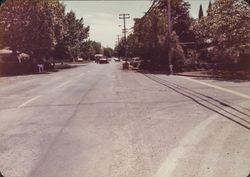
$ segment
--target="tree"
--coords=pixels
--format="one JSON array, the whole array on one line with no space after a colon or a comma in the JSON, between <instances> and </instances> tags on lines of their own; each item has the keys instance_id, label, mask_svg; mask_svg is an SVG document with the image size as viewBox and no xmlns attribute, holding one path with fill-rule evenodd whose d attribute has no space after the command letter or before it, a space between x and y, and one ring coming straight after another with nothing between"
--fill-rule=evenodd
<instances>
[{"instance_id":1,"label":"tree","mask_svg":"<svg viewBox=\"0 0 250 177\"><path fill-rule=\"evenodd\" d=\"M94 41L92 41L91 44L95 52L95 54L101 54L102 50L102 46L101 43Z\"/></svg>"},{"instance_id":2,"label":"tree","mask_svg":"<svg viewBox=\"0 0 250 177\"><path fill-rule=\"evenodd\" d=\"M57 42L57 38L61 33L63 22L61 15L62 15L63 11L62 7L58 1L23 0L8 0L1 6L0 17L1 31L0 35L1 43L5 46L9 46L13 50L15 55L17 50L23 52L27 53L33 56L33 58L38 58L47 57L53 50L58 41Z\"/></svg>"},{"instance_id":3,"label":"tree","mask_svg":"<svg viewBox=\"0 0 250 177\"><path fill-rule=\"evenodd\" d=\"M250 0L245 0L246 1L250 6Z\"/></svg>"},{"instance_id":4,"label":"tree","mask_svg":"<svg viewBox=\"0 0 250 177\"><path fill-rule=\"evenodd\" d=\"M84 43L83 44L81 51L80 57L87 59L91 59L92 60L94 59L94 55L96 54L100 54L101 52L101 47L102 49L101 43L94 41L89 41L91 40L87 41Z\"/></svg>"},{"instance_id":5,"label":"tree","mask_svg":"<svg viewBox=\"0 0 250 177\"><path fill-rule=\"evenodd\" d=\"M109 57L109 58L113 56L114 54L114 52L112 48L106 47L108 48L104 48L104 56Z\"/></svg>"},{"instance_id":6,"label":"tree","mask_svg":"<svg viewBox=\"0 0 250 177\"><path fill-rule=\"evenodd\" d=\"M204 16L203 13L202 5L200 5L199 14L199 19L200 19Z\"/></svg>"},{"instance_id":7,"label":"tree","mask_svg":"<svg viewBox=\"0 0 250 177\"><path fill-rule=\"evenodd\" d=\"M36 0L9 0L1 6L0 15L0 46L8 46L13 50L15 56L17 51L24 52L30 54L33 60L52 57L61 60L65 58L73 60L83 54L85 40L87 39L89 31L89 27L84 27L83 18L77 19L73 10L65 15L65 6L57 0L50 1Z\"/></svg>"},{"instance_id":8,"label":"tree","mask_svg":"<svg viewBox=\"0 0 250 177\"><path fill-rule=\"evenodd\" d=\"M150 60L151 64L157 67L164 67L168 65L168 54L167 52L169 39L168 36L168 31L167 8L167 1L163 0L157 0L143 17L139 19L135 19L134 29L133 33L129 35L127 39L128 51L128 56L132 57L137 55L143 59ZM173 34L178 38L178 42L184 42L193 41L192 37L193 37L190 27L192 20L189 15L190 4L182 0L171 0L172 13L171 11L172 20L171 18L172 24ZM118 53L118 56L124 56L125 50L125 44L124 40L120 40L118 44L115 49L115 52ZM178 45L179 46L174 48L177 50L182 50L182 46ZM173 40L173 47L176 46L175 41L177 40Z\"/></svg>"},{"instance_id":9,"label":"tree","mask_svg":"<svg viewBox=\"0 0 250 177\"><path fill-rule=\"evenodd\" d=\"M207 13L208 17L211 10L212 6L211 0L209 2Z\"/></svg>"},{"instance_id":10,"label":"tree","mask_svg":"<svg viewBox=\"0 0 250 177\"><path fill-rule=\"evenodd\" d=\"M80 56L82 47L84 47L84 43L86 38L88 37L89 27L85 27L83 23L83 18L79 19L77 19L75 13L72 11L71 11L67 13L64 20L64 25L66 26L66 30L62 43L63 46L65 51L65 56L72 60L73 60Z\"/></svg>"},{"instance_id":11,"label":"tree","mask_svg":"<svg viewBox=\"0 0 250 177\"><path fill-rule=\"evenodd\" d=\"M211 0L209 2L208 9L211 9L212 7L212 5Z\"/></svg>"},{"instance_id":12,"label":"tree","mask_svg":"<svg viewBox=\"0 0 250 177\"><path fill-rule=\"evenodd\" d=\"M248 4L242 0L216 0L212 7L209 11L209 16L205 17L200 20L195 22L193 26L196 34L197 40L202 43L205 43L209 41L210 45L216 47L218 52L219 53L223 54L229 50L231 54L234 53L238 53L242 49L250 45L249 43L250 39L250 8Z\"/></svg>"}]
</instances>

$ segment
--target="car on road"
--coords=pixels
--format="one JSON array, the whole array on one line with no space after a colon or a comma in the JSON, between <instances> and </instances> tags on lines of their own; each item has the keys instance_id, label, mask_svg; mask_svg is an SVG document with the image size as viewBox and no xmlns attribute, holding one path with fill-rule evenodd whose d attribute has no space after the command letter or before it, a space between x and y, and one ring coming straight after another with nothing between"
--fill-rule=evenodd
<instances>
[{"instance_id":1,"label":"car on road","mask_svg":"<svg viewBox=\"0 0 250 177\"><path fill-rule=\"evenodd\" d=\"M78 58L77 57L76 62L83 62L85 60L82 58Z\"/></svg>"},{"instance_id":2,"label":"car on road","mask_svg":"<svg viewBox=\"0 0 250 177\"><path fill-rule=\"evenodd\" d=\"M105 64L109 63L108 59L105 57L101 57L99 60L99 64Z\"/></svg>"},{"instance_id":3,"label":"car on road","mask_svg":"<svg viewBox=\"0 0 250 177\"><path fill-rule=\"evenodd\" d=\"M135 57L131 59L130 64L131 66L135 67L139 66L139 64L143 61L139 58L141 57Z\"/></svg>"},{"instance_id":4,"label":"car on road","mask_svg":"<svg viewBox=\"0 0 250 177\"><path fill-rule=\"evenodd\" d=\"M113 58L115 62L120 62L120 59L118 58Z\"/></svg>"},{"instance_id":5,"label":"car on road","mask_svg":"<svg viewBox=\"0 0 250 177\"><path fill-rule=\"evenodd\" d=\"M105 57L101 54L97 54L93 57L95 58L95 62L98 63L100 62L100 58Z\"/></svg>"}]
</instances>

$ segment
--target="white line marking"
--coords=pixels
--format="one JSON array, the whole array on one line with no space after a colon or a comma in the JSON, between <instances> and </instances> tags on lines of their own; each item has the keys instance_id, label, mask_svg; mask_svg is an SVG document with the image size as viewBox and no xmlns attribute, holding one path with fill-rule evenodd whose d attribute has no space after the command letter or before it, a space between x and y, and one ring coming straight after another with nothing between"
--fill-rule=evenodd
<instances>
[{"instance_id":1,"label":"white line marking","mask_svg":"<svg viewBox=\"0 0 250 177\"><path fill-rule=\"evenodd\" d=\"M30 99L22 104L17 107L20 108L21 108L25 106L31 102L41 97L42 96L37 96L35 97Z\"/></svg>"},{"instance_id":2,"label":"white line marking","mask_svg":"<svg viewBox=\"0 0 250 177\"><path fill-rule=\"evenodd\" d=\"M175 176L174 172L178 166L179 163L182 159L187 154L193 149L195 149L198 144L205 138L209 136L213 130L208 127L213 124L218 118L220 115L215 114L201 122L185 135L180 141L177 147L172 150L168 155L165 161L163 162L158 170L154 176L155 177L170 177ZM250 101L246 101L246 102L241 103L242 105L249 102Z\"/></svg>"},{"instance_id":3,"label":"white line marking","mask_svg":"<svg viewBox=\"0 0 250 177\"><path fill-rule=\"evenodd\" d=\"M70 80L68 81L67 81L56 87L56 89L60 88L70 83L72 81Z\"/></svg>"},{"instance_id":4,"label":"white line marking","mask_svg":"<svg viewBox=\"0 0 250 177\"><path fill-rule=\"evenodd\" d=\"M243 98L250 99L250 96L239 92L228 89L222 87L207 83L193 79L183 76L178 76L188 80L204 85L214 88L216 88L216 89L224 91L235 95L239 96Z\"/></svg>"},{"instance_id":5,"label":"white line marking","mask_svg":"<svg viewBox=\"0 0 250 177\"><path fill-rule=\"evenodd\" d=\"M210 124L219 116L217 115L213 115L213 116L203 121L199 124L193 129L189 132L187 134L179 143L179 145L170 152L166 159L162 164L154 177L169 177L174 176L173 173L178 165L181 158L186 154L200 142L210 133L209 131L205 131Z\"/></svg>"}]
</instances>

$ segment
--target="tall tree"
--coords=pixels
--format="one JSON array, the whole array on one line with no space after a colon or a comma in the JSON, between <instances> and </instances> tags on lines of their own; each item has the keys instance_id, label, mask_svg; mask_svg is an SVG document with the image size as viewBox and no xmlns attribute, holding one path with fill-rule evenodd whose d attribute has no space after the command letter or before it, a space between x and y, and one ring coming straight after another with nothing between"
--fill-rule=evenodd
<instances>
[{"instance_id":1,"label":"tall tree","mask_svg":"<svg viewBox=\"0 0 250 177\"><path fill-rule=\"evenodd\" d=\"M108 47L104 48L104 56L109 57L109 58L113 56L114 54L114 52L112 48Z\"/></svg>"},{"instance_id":2,"label":"tall tree","mask_svg":"<svg viewBox=\"0 0 250 177\"><path fill-rule=\"evenodd\" d=\"M28 53L38 58L47 57L51 53L58 41L57 42L56 36L61 34L63 24L63 20L61 16L63 12L62 5L61 7L59 1L24 0L8 0L1 6L0 15L0 19L1 29L4 31L0 33L0 38L4 46L9 46L15 53L17 50ZM54 30L57 28L57 32Z\"/></svg>"},{"instance_id":3,"label":"tall tree","mask_svg":"<svg viewBox=\"0 0 250 177\"><path fill-rule=\"evenodd\" d=\"M250 6L250 0L245 0L246 1Z\"/></svg>"},{"instance_id":4,"label":"tall tree","mask_svg":"<svg viewBox=\"0 0 250 177\"><path fill-rule=\"evenodd\" d=\"M211 7L212 9L212 4L211 0L209 2L207 13L208 17L210 15Z\"/></svg>"},{"instance_id":5,"label":"tall tree","mask_svg":"<svg viewBox=\"0 0 250 177\"><path fill-rule=\"evenodd\" d=\"M9 46L14 51L14 55L18 51L27 53L33 56L33 59L47 58L52 56L58 59L69 58L74 59L81 55L83 50L84 44L89 32L89 27L84 27L83 18L77 19L74 12L65 13L65 6L57 0L48 1L38 0L8 0L1 6L0 15L0 44L3 46Z\"/></svg>"},{"instance_id":6,"label":"tall tree","mask_svg":"<svg viewBox=\"0 0 250 177\"><path fill-rule=\"evenodd\" d=\"M66 56L72 60L73 60L80 56L81 52L81 47L83 47L83 43L84 43L86 38L88 37L89 27L85 27L83 23L83 18L79 19L77 19L75 13L72 11L71 11L66 14L64 24L65 22L66 30L65 35L63 40L63 44L65 49Z\"/></svg>"},{"instance_id":7,"label":"tall tree","mask_svg":"<svg viewBox=\"0 0 250 177\"><path fill-rule=\"evenodd\" d=\"M249 43L250 39L250 8L248 4L243 1L235 0L218 0L213 3L213 7L210 11L210 15L194 23L194 27L197 38L200 42L204 43L209 41L213 46L217 47L220 54L224 54L226 50L227 51L235 51L234 55L235 54L242 49L250 45Z\"/></svg>"},{"instance_id":8,"label":"tall tree","mask_svg":"<svg viewBox=\"0 0 250 177\"><path fill-rule=\"evenodd\" d=\"M211 0L209 2L208 9L211 9L212 5Z\"/></svg>"},{"instance_id":9,"label":"tall tree","mask_svg":"<svg viewBox=\"0 0 250 177\"><path fill-rule=\"evenodd\" d=\"M150 9L143 17L139 19L135 19L134 30L133 34L129 35L127 40L128 48L128 52L129 56L140 56L141 58L148 59L154 64L158 66L161 65L167 65L168 61L167 56L168 58L167 51L168 46L167 44L169 40L168 35L168 28L167 9L167 5L168 5L166 0L157 0L155 4ZM191 37L190 26L192 20L189 15L190 4L185 1L181 0L171 0L172 18L172 24L173 33L175 34L171 40L174 44L174 37L178 38L178 41L185 42L192 41ZM119 55L124 55L125 47L124 41L122 39L115 49L116 53ZM183 47L179 46L174 49L179 49Z\"/></svg>"},{"instance_id":10,"label":"tall tree","mask_svg":"<svg viewBox=\"0 0 250 177\"><path fill-rule=\"evenodd\" d=\"M199 12L199 19L200 19L204 16L203 12L202 5L200 5Z\"/></svg>"}]
</instances>

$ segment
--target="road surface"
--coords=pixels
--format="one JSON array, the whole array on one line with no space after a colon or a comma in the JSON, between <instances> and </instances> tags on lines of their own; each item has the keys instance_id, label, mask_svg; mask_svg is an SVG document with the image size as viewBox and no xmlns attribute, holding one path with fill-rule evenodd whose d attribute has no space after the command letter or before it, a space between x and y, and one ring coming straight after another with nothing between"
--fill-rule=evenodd
<instances>
[{"instance_id":1,"label":"road surface","mask_svg":"<svg viewBox=\"0 0 250 177\"><path fill-rule=\"evenodd\" d=\"M92 63L75 68L64 70L56 73L0 78L0 171L7 177L185 177L247 177L250 171L250 82L219 81L158 74L139 73L134 71L122 71L119 63L112 63L105 65Z\"/></svg>"}]
</instances>

